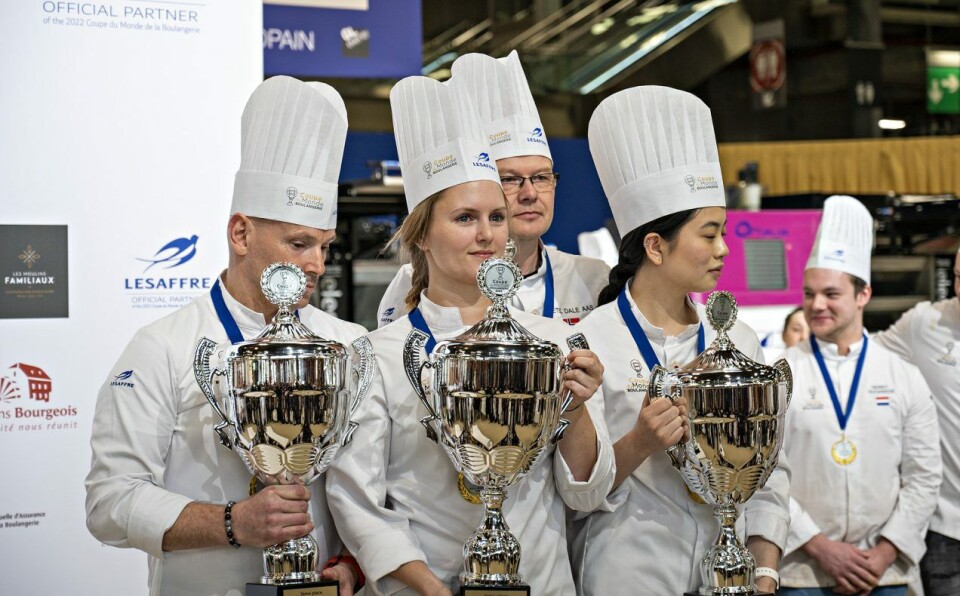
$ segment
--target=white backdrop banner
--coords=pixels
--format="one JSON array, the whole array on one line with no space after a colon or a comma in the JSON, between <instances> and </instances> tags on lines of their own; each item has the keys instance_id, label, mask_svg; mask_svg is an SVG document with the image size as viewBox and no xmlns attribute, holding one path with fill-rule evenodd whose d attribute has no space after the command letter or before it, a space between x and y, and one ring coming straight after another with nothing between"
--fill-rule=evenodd
<instances>
[{"instance_id":1,"label":"white backdrop banner","mask_svg":"<svg viewBox=\"0 0 960 596\"><path fill-rule=\"evenodd\" d=\"M90 427L98 388L135 330L206 291L226 262L226 228L234 174L238 166L240 116L246 99L262 77L262 7L259 0L107 0L96 2L16 0L0 4L0 73L0 292L0 446L6 463L0 501L0 569L6 594L146 594L146 554L102 546L85 529L83 480L90 466Z\"/></svg>"}]
</instances>

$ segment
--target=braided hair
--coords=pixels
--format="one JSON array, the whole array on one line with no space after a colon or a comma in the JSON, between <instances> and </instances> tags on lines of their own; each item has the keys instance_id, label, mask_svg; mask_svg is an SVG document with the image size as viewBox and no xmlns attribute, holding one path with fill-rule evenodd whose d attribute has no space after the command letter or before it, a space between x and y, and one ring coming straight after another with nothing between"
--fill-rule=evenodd
<instances>
[{"instance_id":1,"label":"braided hair","mask_svg":"<svg viewBox=\"0 0 960 596\"><path fill-rule=\"evenodd\" d=\"M650 233L656 233L668 243L672 243L676 238L681 228L696 215L699 209L691 209L667 215L642 225L626 234L622 239L620 244L618 262L610 271L608 285L599 293L598 306L611 302L620 294L628 281L642 266L646 257L646 250L644 246L644 240Z\"/></svg>"},{"instance_id":2,"label":"braided hair","mask_svg":"<svg viewBox=\"0 0 960 596\"><path fill-rule=\"evenodd\" d=\"M418 306L422 291L427 288L429 281L428 262L419 244L426 238L434 207L443 191L429 197L414 208L388 242L387 247L394 244L399 245L399 254L401 262L410 262L412 266L412 278L411 288L405 297L405 306L410 310Z\"/></svg>"}]
</instances>

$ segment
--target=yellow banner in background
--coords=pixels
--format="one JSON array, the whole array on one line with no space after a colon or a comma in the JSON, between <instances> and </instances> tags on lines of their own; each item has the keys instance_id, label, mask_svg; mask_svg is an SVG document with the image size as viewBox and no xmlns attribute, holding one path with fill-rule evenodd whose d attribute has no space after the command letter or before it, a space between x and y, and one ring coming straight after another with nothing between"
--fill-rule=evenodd
<instances>
[{"instance_id":1,"label":"yellow banner in background","mask_svg":"<svg viewBox=\"0 0 960 596\"><path fill-rule=\"evenodd\" d=\"M728 143L719 145L719 154L725 185L737 184L737 172L748 162L759 162L759 180L767 196L813 193L836 194L884 194L890 192L901 194L960 194L960 136L911 138L753 143Z\"/></svg>"}]
</instances>

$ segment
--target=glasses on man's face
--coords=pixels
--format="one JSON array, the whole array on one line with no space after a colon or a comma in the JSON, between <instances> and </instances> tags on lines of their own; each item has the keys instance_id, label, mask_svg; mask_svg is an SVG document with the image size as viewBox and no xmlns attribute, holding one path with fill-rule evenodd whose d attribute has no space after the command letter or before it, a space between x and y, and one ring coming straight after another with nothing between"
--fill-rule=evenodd
<instances>
[{"instance_id":1,"label":"glasses on man's face","mask_svg":"<svg viewBox=\"0 0 960 596\"><path fill-rule=\"evenodd\" d=\"M559 178L559 174L555 172L546 173L536 174L528 177L518 176L503 176L500 178L503 190L505 194L509 195L518 193L528 179L536 191L548 191L554 189Z\"/></svg>"}]
</instances>

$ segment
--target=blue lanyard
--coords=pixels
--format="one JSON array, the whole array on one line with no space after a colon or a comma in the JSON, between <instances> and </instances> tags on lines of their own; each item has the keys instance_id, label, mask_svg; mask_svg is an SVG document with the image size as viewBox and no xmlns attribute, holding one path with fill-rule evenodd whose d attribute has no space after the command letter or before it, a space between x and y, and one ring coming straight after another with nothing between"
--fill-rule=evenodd
<instances>
[{"instance_id":1,"label":"blue lanyard","mask_svg":"<svg viewBox=\"0 0 960 596\"><path fill-rule=\"evenodd\" d=\"M547 318L553 318L554 314L554 283L552 267L549 256L545 248L543 254L546 265L545 284L545 297L543 306L542 315Z\"/></svg>"},{"instance_id":2,"label":"blue lanyard","mask_svg":"<svg viewBox=\"0 0 960 596\"><path fill-rule=\"evenodd\" d=\"M648 370L652 371L655 366L661 364L658 357L636 318L632 313L629 301L627 295L628 288L625 286L618 298L617 302L621 315L637 346L642 356L646 363ZM697 344L698 354L704 351L705 347L705 335L702 322L698 328L697 337Z\"/></svg>"},{"instance_id":3,"label":"blue lanyard","mask_svg":"<svg viewBox=\"0 0 960 596\"><path fill-rule=\"evenodd\" d=\"M850 418L855 401L867 350L868 338L864 333L863 344L858 358L845 413L841 408L836 390L815 337L811 334L810 341L812 350L827 388L842 432L844 432Z\"/></svg>"},{"instance_id":4,"label":"blue lanyard","mask_svg":"<svg viewBox=\"0 0 960 596\"><path fill-rule=\"evenodd\" d=\"M431 331L425 321L418 307L414 307L408 314L408 318L413 326L427 335L428 339L425 345L425 350L427 354L431 354L436 345L436 341Z\"/></svg>"},{"instance_id":5,"label":"blue lanyard","mask_svg":"<svg viewBox=\"0 0 960 596\"><path fill-rule=\"evenodd\" d=\"M211 298L217 315L231 343L235 345L244 341L244 338L235 320L229 310L225 302L218 278L211 290ZM299 309L294 313L299 320Z\"/></svg>"},{"instance_id":6,"label":"blue lanyard","mask_svg":"<svg viewBox=\"0 0 960 596\"><path fill-rule=\"evenodd\" d=\"M236 344L244 341L243 336L236 322L227 307L223 297L221 287L218 279L211 290L211 296L216 313L231 343Z\"/></svg>"}]
</instances>

